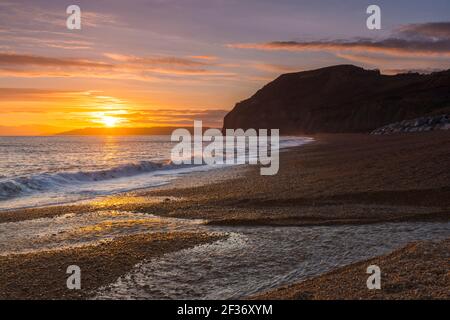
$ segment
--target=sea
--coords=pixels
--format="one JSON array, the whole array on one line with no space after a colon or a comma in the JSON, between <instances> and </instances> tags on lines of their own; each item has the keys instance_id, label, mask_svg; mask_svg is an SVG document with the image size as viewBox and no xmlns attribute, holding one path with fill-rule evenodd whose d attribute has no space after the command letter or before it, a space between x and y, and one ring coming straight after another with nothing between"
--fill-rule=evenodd
<instances>
[{"instance_id":1,"label":"sea","mask_svg":"<svg viewBox=\"0 0 450 320\"><path fill-rule=\"evenodd\" d=\"M171 160L171 151L176 142L170 142L170 136L51 136L47 137L0 137L0 211L7 210L70 203L145 188L155 187L167 184L186 173L223 168L225 164L218 164L214 166L202 165L175 165ZM293 137L280 137L280 148L287 148L302 145L312 140L309 138Z\"/></svg>"}]
</instances>

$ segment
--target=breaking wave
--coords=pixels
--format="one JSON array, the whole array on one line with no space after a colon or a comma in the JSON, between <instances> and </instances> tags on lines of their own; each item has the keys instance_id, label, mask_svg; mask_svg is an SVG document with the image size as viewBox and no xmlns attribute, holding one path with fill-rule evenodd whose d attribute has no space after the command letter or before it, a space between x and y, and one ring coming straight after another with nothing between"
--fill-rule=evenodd
<instances>
[{"instance_id":1,"label":"breaking wave","mask_svg":"<svg viewBox=\"0 0 450 320\"><path fill-rule=\"evenodd\" d=\"M113 179L125 177L129 177L140 174L152 172L158 170L165 170L174 169L175 165L170 162L163 163L163 162L142 161L137 163L130 163L107 169L95 171L61 172L57 173L43 173L30 176L19 177L10 179L4 181L0 181L0 200L8 199L37 191L44 191L58 188L74 184L79 184L89 182L103 181Z\"/></svg>"}]
</instances>

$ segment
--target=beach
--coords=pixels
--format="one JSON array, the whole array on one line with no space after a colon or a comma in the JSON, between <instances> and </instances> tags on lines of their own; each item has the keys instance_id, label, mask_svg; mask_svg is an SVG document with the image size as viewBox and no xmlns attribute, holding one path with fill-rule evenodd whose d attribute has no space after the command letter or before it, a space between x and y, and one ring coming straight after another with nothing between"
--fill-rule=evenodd
<instances>
[{"instance_id":1,"label":"beach","mask_svg":"<svg viewBox=\"0 0 450 320\"><path fill-rule=\"evenodd\" d=\"M81 1L65 4L52 0L0 0L0 300L150 301L150 312L181 317L266 316L300 310L306 303L272 302L266 300L450 300L450 0L365 3L358 1L225 1L137 0Z\"/></svg>"},{"instance_id":2,"label":"beach","mask_svg":"<svg viewBox=\"0 0 450 320\"><path fill-rule=\"evenodd\" d=\"M93 297L92 291L115 280L121 275L127 272L136 264L145 259L157 257L163 254L219 239L221 237L206 234L172 233L160 233L149 235L144 234L117 238L112 241L93 246L88 246L60 251L53 251L16 255L10 255L6 257L0 257L0 299L8 299L84 299ZM69 265L76 265L83 269L83 285L82 290L68 290L66 286L67 275L66 270Z\"/></svg>"},{"instance_id":3,"label":"beach","mask_svg":"<svg viewBox=\"0 0 450 320\"><path fill-rule=\"evenodd\" d=\"M281 288L252 297L252 299L261 300L356 300L382 299L395 300L416 300L423 299L448 300L450 289L450 277L448 266L450 247L450 241L448 240L437 242L421 242L408 245L387 255L364 261L347 266L318 277L310 279L300 283ZM367 277L366 268L371 265L378 265L383 271L383 284L381 290L368 290L366 284Z\"/></svg>"},{"instance_id":4,"label":"beach","mask_svg":"<svg viewBox=\"0 0 450 320\"><path fill-rule=\"evenodd\" d=\"M401 224L445 224L449 222L450 202L450 135L447 131L386 136L376 136L352 134L315 135L312 143L280 153L280 172L274 176L260 176L258 167L240 166L210 171L189 173L167 185L134 191L81 203L0 212L0 225L10 223L22 223L71 215L75 217L109 211L151 215L172 219L201 220L210 227L295 228L323 227L332 228L355 226ZM25 252L0 257L1 282L0 291L4 298L36 299L91 298L95 290L112 282L143 260L156 258L165 254L228 238L229 234L214 234L192 230L157 233L147 233L146 225L135 234L113 237L104 243L88 242L85 246L35 252ZM369 259L335 270L316 276L296 285L269 292L265 295L249 295L260 298L317 299L352 299L407 298L448 298L449 276L445 256L449 242L440 238L441 243L420 242L403 246L374 260ZM388 290L382 290L372 293L363 287L367 276L363 268L368 262L378 263L392 275L387 285ZM63 265L82 263L87 274L81 291L68 291L65 287L66 274ZM423 274L435 274L428 278ZM299 282L294 278L289 283Z\"/></svg>"}]
</instances>

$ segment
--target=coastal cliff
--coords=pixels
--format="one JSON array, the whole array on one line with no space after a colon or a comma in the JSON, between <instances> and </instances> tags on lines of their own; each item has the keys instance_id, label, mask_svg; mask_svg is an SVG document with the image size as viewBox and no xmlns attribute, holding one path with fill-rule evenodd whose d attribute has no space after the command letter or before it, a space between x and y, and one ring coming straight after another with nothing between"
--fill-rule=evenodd
<instances>
[{"instance_id":1,"label":"coastal cliff","mask_svg":"<svg viewBox=\"0 0 450 320\"><path fill-rule=\"evenodd\" d=\"M413 73L393 75L383 75L377 70L367 70L351 65L339 65L315 70L282 75L262 88L250 98L236 104L235 108L224 118L224 129L279 128L283 134L304 133L345 133L370 132L376 129L395 122L416 118L432 114L445 114L450 108L450 70L428 74Z\"/></svg>"}]
</instances>

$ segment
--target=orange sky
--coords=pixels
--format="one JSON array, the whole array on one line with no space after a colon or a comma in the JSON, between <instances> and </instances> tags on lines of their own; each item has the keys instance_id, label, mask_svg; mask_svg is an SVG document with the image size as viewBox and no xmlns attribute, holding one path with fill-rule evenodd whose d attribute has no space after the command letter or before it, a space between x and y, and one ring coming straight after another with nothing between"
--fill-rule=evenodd
<instances>
[{"instance_id":1,"label":"orange sky","mask_svg":"<svg viewBox=\"0 0 450 320\"><path fill-rule=\"evenodd\" d=\"M0 2L0 135L26 135L51 134L77 128L104 126L148 127L155 126L191 126L194 120L203 120L206 126L220 127L224 116L237 102L247 98L264 85L282 73L300 71L338 64L354 64L371 69L377 68L388 74L411 71L428 72L450 68L450 2L446 0L414 2L414 9L404 10L400 2L379 1L383 14L383 30L373 31L366 28L366 6L360 1L323 1L281 0L277 1L251 0L245 1L167 0L121 0L76 1L82 11L82 30L70 30L66 28L66 6L59 1L43 0L6 0Z\"/></svg>"}]
</instances>

